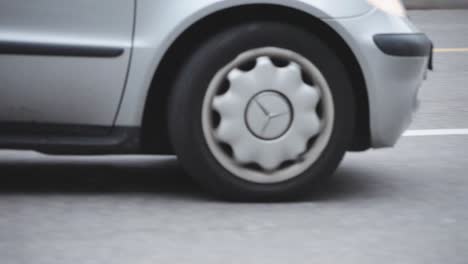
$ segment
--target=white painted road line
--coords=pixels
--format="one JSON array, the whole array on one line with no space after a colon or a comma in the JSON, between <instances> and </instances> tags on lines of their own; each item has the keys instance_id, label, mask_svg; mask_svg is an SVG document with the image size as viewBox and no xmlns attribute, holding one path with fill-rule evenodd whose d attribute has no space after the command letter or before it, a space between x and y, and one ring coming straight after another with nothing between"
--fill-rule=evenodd
<instances>
[{"instance_id":1,"label":"white painted road line","mask_svg":"<svg viewBox=\"0 0 468 264\"><path fill-rule=\"evenodd\" d=\"M428 136L436 136L457 135L468 135L468 129L429 129L425 130L409 130L405 133L404 134L405 137Z\"/></svg>"}]
</instances>

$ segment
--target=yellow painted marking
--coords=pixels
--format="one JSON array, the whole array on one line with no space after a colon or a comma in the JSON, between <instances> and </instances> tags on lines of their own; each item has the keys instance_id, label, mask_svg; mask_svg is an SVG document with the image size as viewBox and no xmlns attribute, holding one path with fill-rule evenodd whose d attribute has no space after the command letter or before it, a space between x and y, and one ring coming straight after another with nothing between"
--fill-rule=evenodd
<instances>
[{"instance_id":1,"label":"yellow painted marking","mask_svg":"<svg viewBox=\"0 0 468 264\"><path fill-rule=\"evenodd\" d=\"M434 52L438 53L442 53L459 52L468 52L468 48L438 48L434 49Z\"/></svg>"}]
</instances>

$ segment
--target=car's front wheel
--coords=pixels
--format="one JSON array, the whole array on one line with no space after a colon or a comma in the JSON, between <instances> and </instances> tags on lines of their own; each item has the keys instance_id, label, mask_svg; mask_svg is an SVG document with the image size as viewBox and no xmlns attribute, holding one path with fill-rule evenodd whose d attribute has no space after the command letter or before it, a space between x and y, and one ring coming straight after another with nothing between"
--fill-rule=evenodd
<instances>
[{"instance_id":1,"label":"car's front wheel","mask_svg":"<svg viewBox=\"0 0 468 264\"><path fill-rule=\"evenodd\" d=\"M317 180L330 176L341 160L351 139L354 121L353 95L344 65L324 41L310 32L294 26L271 22L252 22L227 29L213 36L200 46L182 67L169 102L169 127L173 146L182 164L193 177L215 194L230 200L257 201L275 201L300 197L317 184Z\"/></svg>"}]
</instances>

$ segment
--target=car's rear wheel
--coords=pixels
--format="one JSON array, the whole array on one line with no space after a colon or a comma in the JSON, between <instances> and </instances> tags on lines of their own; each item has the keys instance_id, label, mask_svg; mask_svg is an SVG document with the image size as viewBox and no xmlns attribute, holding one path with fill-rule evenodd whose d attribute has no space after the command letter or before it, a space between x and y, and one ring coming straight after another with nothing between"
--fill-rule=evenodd
<instances>
[{"instance_id":1,"label":"car's rear wheel","mask_svg":"<svg viewBox=\"0 0 468 264\"><path fill-rule=\"evenodd\" d=\"M191 175L211 191L226 199L249 201L272 201L296 198L306 193L322 179L332 174L341 160L351 139L354 121L354 100L348 76L342 63L322 39L298 27L272 22L255 22L236 26L214 35L201 45L183 66L177 79L169 104L169 126L172 143L181 162Z\"/></svg>"}]
</instances>

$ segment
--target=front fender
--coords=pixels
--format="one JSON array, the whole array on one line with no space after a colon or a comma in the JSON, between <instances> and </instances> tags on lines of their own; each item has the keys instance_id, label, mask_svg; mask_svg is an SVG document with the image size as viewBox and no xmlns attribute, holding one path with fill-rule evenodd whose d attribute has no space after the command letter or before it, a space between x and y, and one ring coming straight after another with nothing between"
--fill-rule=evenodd
<instances>
[{"instance_id":1,"label":"front fender","mask_svg":"<svg viewBox=\"0 0 468 264\"><path fill-rule=\"evenodd\" d=\"M146 99L153 76L159 64L167 51L175 40L187 29L192 25L205 17L222 10L233 7L254 4L270 4L298 9L318 18L325 19L350 18L364 14L373 8L364 0L242 0L181 0L175 1L135 0L137 4L134 42L133 43L133 51L129 75L121 106L116 121L117 126L141 126Z\"/></svg>"}]
</instances>

